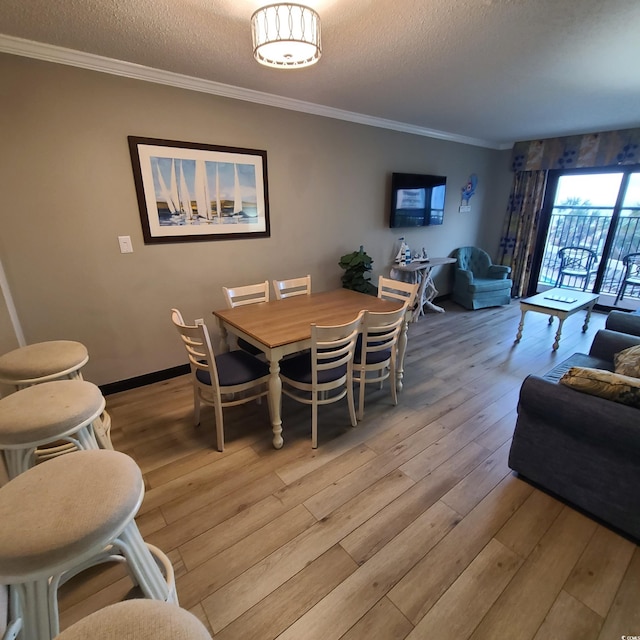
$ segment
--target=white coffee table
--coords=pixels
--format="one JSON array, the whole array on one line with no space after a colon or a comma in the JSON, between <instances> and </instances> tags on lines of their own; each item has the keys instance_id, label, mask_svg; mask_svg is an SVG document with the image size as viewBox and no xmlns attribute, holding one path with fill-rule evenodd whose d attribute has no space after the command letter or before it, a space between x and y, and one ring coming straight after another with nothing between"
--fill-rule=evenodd
<instances>
[{"instance_id":1,"label":"white coffee table","mask_svg":"<svg viewBox=\"0 0 640 640\"><path fill-rule=\"evenodd\" d=\"M521 313L521 318L515 342L519 343L522 336L525 317L527 311L549 314L549 325L553 322L554 315L560 319L553 346L554 351L558 350L564 320L571 315L583 309L587 310L585 321L582 328L583 333L587 330L592 310L599 297L598 294L589 293L559 288L553 288L520 301Z\"/></svg>"}]
</instances>

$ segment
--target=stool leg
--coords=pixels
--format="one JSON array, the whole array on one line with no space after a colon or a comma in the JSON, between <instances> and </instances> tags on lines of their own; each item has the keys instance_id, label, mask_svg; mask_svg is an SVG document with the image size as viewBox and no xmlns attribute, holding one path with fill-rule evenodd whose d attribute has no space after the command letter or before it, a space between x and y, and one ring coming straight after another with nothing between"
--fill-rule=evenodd
<instances>
[{"instance_id":1,"label":"stool leg","mask_svg":"<svg viewBox=\"0 0 640 640\"><path fill-rule=\"evenodd\" d=\"M34 464L28 464L33 454L33 450L18 450L7 449L3 450L8 475L11 480L16 477L21 473L27 470L27 469Z\"/></svg>"},{"instance_id":2,"label":"stool leg","mask_svg":"<svg viewBox=\"0 0 640 640\"><path fill-rule=\"evenodd\" d=\"M20 614L22 622L22 633L21 640L50 640L60 633L57 617L57 605L55 612L50 611L48 592L48 580L40 580L17 585L11 587L17 591Z\"/></svg>"},{"instance_id":3,"label":"stool leg","mask_svg":"<svg viewBox=\"0 0 640 640\"><path fill-rule=\"evenodd\" d=\"M105 409L101 415L93 424L94 434L99 446L99 448L112 450L114 449L110 438L111 418Z\"/></svg>"},{"instance_id":4,"label":"stool leg","mask_svg":"<svg viewBox=\"0 0 640 640\"><path fill-rule=\"evenodd\" d=\"M99 448L92 426L93 425L88 425L80 429L76 434L79 444L79 449L86 450L94 450Z\"/></svg>"},{"instance_id":5,"label":"stool leg","mask_svg":"<svg viewBox=\"0 0 640 640\"><path fill-rule=\"evenodd\" d=\"M23 622L21 617L17 591L15 587L7 587L9 599L8 604L8 620L6 630L1 640L16 640L23 628Z\"/></svg>"},{"instance_id":6,"label":"stool leg","mask_svg":"<svg viewBox=\"0 0 640 640\"><path fill-rule=\"evenodd\" d=\"M114 543L126 558L131 570L135 576L138 583L147 598L166 601L172 601L172 586L168 582L173 580L173 572L165 578L159 568L149 548L142 538L135 522L131 522L123 531Z\"/></svg>"}]
</instances>

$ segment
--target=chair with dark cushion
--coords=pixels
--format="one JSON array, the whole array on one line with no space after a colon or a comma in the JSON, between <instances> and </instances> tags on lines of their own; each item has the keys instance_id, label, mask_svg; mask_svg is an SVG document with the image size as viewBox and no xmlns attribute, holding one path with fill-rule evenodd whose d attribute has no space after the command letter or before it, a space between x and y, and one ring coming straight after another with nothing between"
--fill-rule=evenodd
<instances>
[{"instance_id":1,"label":"chair with dark cushion","mask_svg":"<svg viewBox=\"0 0 640 640\"><path fill-rule=\"evenodd\" d=\"M355 347L361 323L362 312L357 318L346 324L334 326L323 326L311 325L311 350L281 362L280 375L283 384L282 393L299 402L312 405L312 447L317 449L317 406L336 402L347 396L351 425L355 427L357 423L354 400L353 383L353 360Z\"/></svg>"},{"instance_id":2,"label":"chair with dark cushion","mask_svg":"<svg viewBox=\"0 0 640 640\"><path fill-rule=\"evenodd\" d=\"M467 309L477 309L510 304L511 296L512 280L508 278L512 268L506 266L493 264L491 259L487 252L477 247L463 247L453 251L453 257L457 260L454 269L454 283L452 295L453 300Z\"/></svg>"},{"instance_id":3,"label":"chair with dark cushion","mask_svg":"<svg viewBox=\"0 0 640 640\"><path fill-rule=\"evenodd\" d=\"M390 387L393 405L397 405L397 387L395 378L398 340L409 304L405 303L399 310L390 312L379 312L365 311L363 316L361 332L358 338L354 358L353 371L354 381L359 387L359 397L357 417L361 421L364 416L365 385L377 383L381 388L385 379L390 379Z\"/></svg>"},{"instance_id":4,"label":"chair with dark cushion","mask_svg":"<svg viewBox=\"0 0 640 640\"><path fill-rule=\"evenodd\" d=\"M213 406L215 411L217 448L222 452L224 447L223 408L246 403L268 394L269 366L243 350L235 350L214 356L208 331L205 324L185 325L181 313L176 309L172 309L172 321L179 333L188 354L194 390L194 421L197 426L200 422L200 403L204 402Z\"/></svg>"}]
</instances>

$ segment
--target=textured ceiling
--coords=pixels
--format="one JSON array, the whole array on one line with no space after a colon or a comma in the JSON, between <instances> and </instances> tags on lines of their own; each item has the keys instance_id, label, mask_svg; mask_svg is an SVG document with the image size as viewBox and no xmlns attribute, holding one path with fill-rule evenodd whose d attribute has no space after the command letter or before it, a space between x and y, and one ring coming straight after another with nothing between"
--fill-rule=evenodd
<instances>
[{"instance_id":1,"label":"textured ceiling","mask_svg":"<svg viewBox=\"0 0 640 640\"><path fill-rule=\"evenodd\" d=\"M307 0L322 18L323 55L318 65L298 70L271 69L257 64L252 58L249 19L255 9L269 2L257 0L0 0L0 34L98 55L192 77L397 122L445 134L485 142L490 146L507 146L514 141L640 126L640 2L636 0ZM0 35L0 50L12 51L4 45Z\"/></svg>"}]
</instances>

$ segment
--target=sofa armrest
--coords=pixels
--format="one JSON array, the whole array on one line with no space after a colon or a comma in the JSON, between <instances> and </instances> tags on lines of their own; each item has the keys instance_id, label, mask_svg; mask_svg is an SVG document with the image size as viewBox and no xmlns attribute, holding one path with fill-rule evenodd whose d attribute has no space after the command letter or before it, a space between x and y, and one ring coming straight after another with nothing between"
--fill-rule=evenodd
<instances>
[{"instance_id":1,"label":"sofa armrest","mask_svg":"<svg viewBox=\"0 0 640 640\"><path fill-rule=\"evenodd\" d=\"M640 336L640 316L636 313L625 312L614 310L608 314L605 325L605 328L611 330L633 335Z\"/></svg>"},{"instance_id":2,"label":"sofa armrest","mask_svg":"<svg viewBox=\"0 0 640 640\"><path fill-rule=\"evenodd\" d=\"M614 448L626 457L640 459L640 409L581 392L561 384L555 383L538 376L530 375L524 381L521 388L518 412L536 416L562 430L573 432L577 438L591 441L608 449Z\"/></svg>"},{"instance_id":3,"label":"sofa armrest","mask_svg":"<svg viewBox=\"0 0 640 640\"><path fill-rule=\"evenodd\" d=\"M636 336L606 329L602 329L597 332L590 348L589 355L613 363L615 354L629 347L639 345L640 343L640 336Z\"/></svg>"},{"instance_id":4,"label":"sofa armrest","mask_svg":"<svg viewBox=\"0 0 640 640\"><path fill-rule=\"evenodd\" d=\"M503 265L490 265L487 274L489 278L496 279L507 279L507 277L511 272L511 267Z\"/></svg>"},{"instance_id":5,"label":"sofa armrest","mask_svg":"<svg viewBox=\"0 0 640 640\"><path fill-rule=\"evenodd\" d=\"M473 284L474 280L474 276L472 272L468 270L457 268L455 271L455 278L463 285L469 285Z\"/></svg>"}]
</instances>

